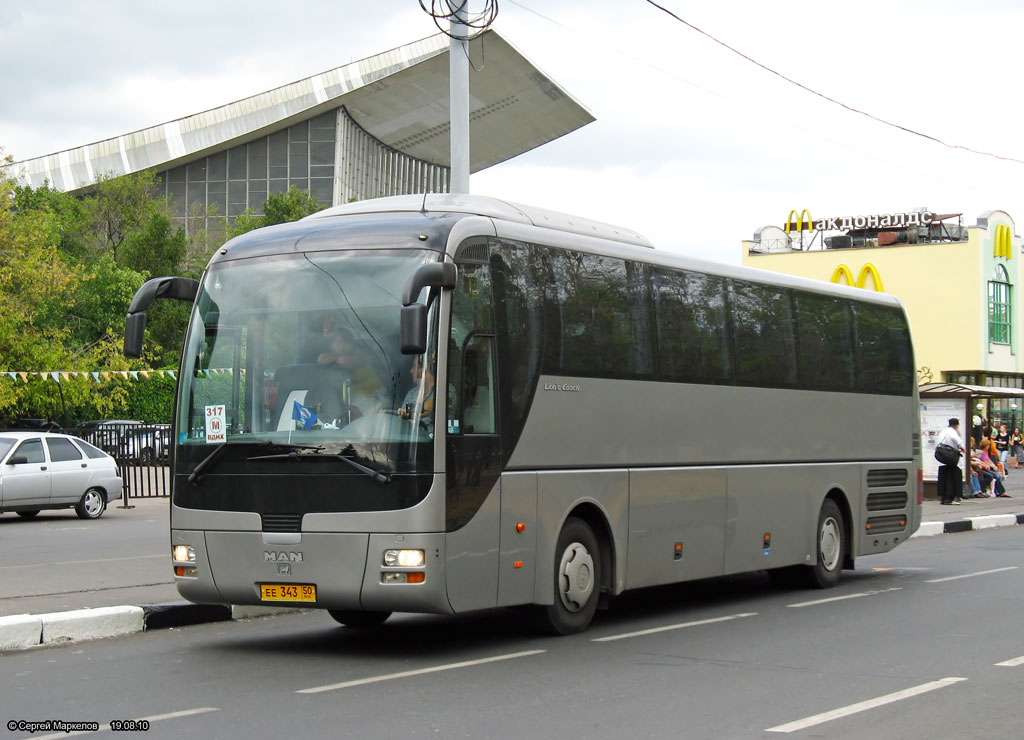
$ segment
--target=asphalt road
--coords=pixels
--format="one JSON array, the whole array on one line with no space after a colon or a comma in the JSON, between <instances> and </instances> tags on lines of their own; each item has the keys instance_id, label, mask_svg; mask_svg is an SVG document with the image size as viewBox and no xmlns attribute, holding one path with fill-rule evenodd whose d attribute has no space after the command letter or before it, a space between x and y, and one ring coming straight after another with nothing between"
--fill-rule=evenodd
<instances>
[{"instance_id":1,"label":"asphalt road","mask_svg":"<svg viewBox=\"0 0 1024 740\"><path fill-rule=\"evenodd\" d=\"M892 553L861 559L836 590L776 591L762 573L642 591L617 600L583 635L543 639L525 631L518 610L503 610L451 617L398 615L377 631L362 632L339 627L323 612L310 612L141 633L121 638L11 652L0 656L0 704L4 721L109 721L149 718L147 737L201 736L215 738L327 736L369 738L767 738L783 736L827 738L1015 738L1024 734L1024 638L1024 535L1018 526L911 540ZM30 732L15 725L8 738L49 737L49 731Z\"/></svg>"}]
</instances>

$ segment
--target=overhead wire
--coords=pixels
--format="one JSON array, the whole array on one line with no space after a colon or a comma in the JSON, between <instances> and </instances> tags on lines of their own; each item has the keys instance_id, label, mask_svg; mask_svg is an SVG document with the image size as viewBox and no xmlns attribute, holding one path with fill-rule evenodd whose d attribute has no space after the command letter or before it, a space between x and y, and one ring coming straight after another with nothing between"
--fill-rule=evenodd
<instances>
[{"instance_id":1,"label":"overhead wire","mask_svg":"<svg viewBox=\"0 0 1024 740\"><path fill-rule=\"evenodd\" d=\"M439 30L450 38L460 41L470 41L485 32L494 22L498 14L498 0L485 0L483 9L476 12L468 12L469 0L430 0L428 9L426 0L419 0L420 8L430 16ZM452 23L460 24L471 30L464 34L453 33L450 27Z\"/></svg>"},{"instance_id":2,"label":"overhead wire","mask_svg":"<svg viewBox=\"0 0 1024 740\"><path fill-rule=\"evenodd\" d=\"M976 149L961 145L949 143L941 139L892 122L842 102L809 87L758 61L691 23L653 0L645 0L651 5L710 40L758 67L807 92L854 113L861 115L882 124L936 143L951 149L957 149L971 153L1020 164L1024 164L1024 160Z\"/></svg>"}]
</instances>

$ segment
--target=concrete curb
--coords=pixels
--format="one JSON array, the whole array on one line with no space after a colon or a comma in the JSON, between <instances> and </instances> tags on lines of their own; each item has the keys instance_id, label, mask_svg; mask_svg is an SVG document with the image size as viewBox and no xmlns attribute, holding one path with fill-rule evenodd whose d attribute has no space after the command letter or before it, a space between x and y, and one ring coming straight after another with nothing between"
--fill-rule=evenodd
<instances>
[{"instance_id":1,"label":"concrete curb","mask_svg":"<svg viewBox=\"0 0 1024 740\"><path fill-rule=\"evenodd\" d=\"M998 527L1024 524L1024 513L1019 514L1001 514L972 517L949 521L936 521L922 522L918 530L910 538L978 530Z\"/></svg>"},{"instance_id":2,"label":"concrete curb","mask_svg":"<svg viewBox=\"0 0 1024 740\"><path fill-rule=\"evenodd\" d=\"M194 604L184 600L143 606L113 606L34 615L23 614L0 617L0 651L13 650L57 643L113 637L154 629L163 629L198 624L251 618L300 611L292 607L240 606Z\"/></svg>"}]
</instances>

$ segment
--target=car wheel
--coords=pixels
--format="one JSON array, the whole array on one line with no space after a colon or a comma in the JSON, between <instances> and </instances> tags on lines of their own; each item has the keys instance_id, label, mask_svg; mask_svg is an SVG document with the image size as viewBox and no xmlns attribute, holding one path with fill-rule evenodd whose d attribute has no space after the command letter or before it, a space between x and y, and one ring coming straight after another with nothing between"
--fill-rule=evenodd
<instances>
[{"instance_id":1,"label":"car wheel","mask_svg":"<svg viewBox=\"0 0 1024 740\"><path fill-rule=\"evenodd\" d=\"M83 495L76 506L75 510L80 519L95 519L101 516L105 510L106 506L106 498L104 493L100 489L94 488L90 488Z\"/></svg>"},{"instance_id":2,"label":"car wheel","mask_svg":"<svg viewBox=\"0 0 1024 740\"><path fill-rule=\"evenodd\" d=\"M530 619L533 628L545 634L563 635L584 631L590 623L598 605L601 580L599 543L590 526L581 519L570 517L566 522L559 536L555 550L554 587L555 592L553 605L537 605L531 608Z\"/></svg>"},{"instance_id":3,"label":"car wheel","mask_svg":"<svg viewBox=\"0 0 1024 740\"><path fill-rule=\"evenodd\" d=\"M372 629L380 626L391 616L392 612L386 611L366 611L344 610L328 610L328 612L333 619L344 626L360 629Z\"/></svg>"},{"instance_id":4,"label":"car wheel","mask_svg":"<svg viewBox=\"0 0 1024 740\"><path fill-rule=\"evenodd\" d=\"M25 519L32 519L36 517L40 512L40 510L30 510L26 511L17 511L17 515Z\"/></svg>"}]
</instances>

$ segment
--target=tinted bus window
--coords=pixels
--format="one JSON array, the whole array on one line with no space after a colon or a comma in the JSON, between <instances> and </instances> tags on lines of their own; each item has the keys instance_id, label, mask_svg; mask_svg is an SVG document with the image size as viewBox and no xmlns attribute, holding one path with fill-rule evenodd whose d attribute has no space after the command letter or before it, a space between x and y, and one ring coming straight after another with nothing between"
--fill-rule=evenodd
<instances>
[{"instance_id":1,"label":"tinted bus window","mask_svg":"<svg viewBox=\"0 0 1024 740\"><path fill-rule=\"evenodd\" d=\"M802 388L812 390L851 392L855 390L854 371L852 315L848 304L835 298L809 293L799 292L795 294L798 324L798 364Z\"/></svg>"},{"instance_id":2,"label":"tinted bus window","mask_svg":"<svg viewBox=\"0 0 1024 740\"><path fill-rule=\"evenodd\" d=\"M911 395L916 380L908 329L903 313L899 308L867 304L855 304L857 350L856 367L856 387L860 392L896 395Z\"/></svg>"},{"instance_id":3,"label":"tinted bus window","mask_svg":"<svg viewBox=\"0 0 1024 740\"><path fill-rule=\"evenodd\" d=\"M757 285L733 279L730 294L731 321L734 345L735 376L737 384L766 387L795 387L797 383L793 316L789 290L768 285Z\"/></svg>"},{"instance_id":4,"label":"tinted bus window","mask_svg":"<svg viewBox=\"0 0 1024 740\"><path fill-rule=\"evenodd\" d=\"M656 334L658 350L658 375L661 380L680 382L723 384L732 382L725 307L725 280L717 276L652 267L650 271L650 283L656 321Z\"/></svg>"},{"instance_id":5,"label":"tinted bus window","mask_svg":"<svg viewBox=\"0 0 1024 740\"><path fill-rule=\"evenodd\" d=\"M555 284L552 297L560 310L561 336L560 346L556 350L561 358L562 374L588 377L651 378L651 353L645 306L646 304L641 270L621 259L561 250L549 250L548 255Z\"/></svg>"}]
</instances>

